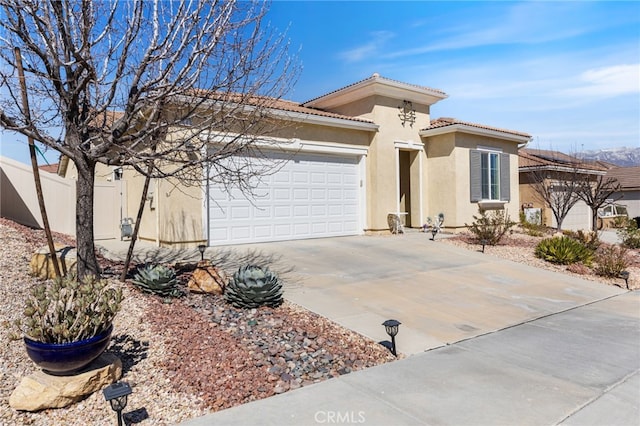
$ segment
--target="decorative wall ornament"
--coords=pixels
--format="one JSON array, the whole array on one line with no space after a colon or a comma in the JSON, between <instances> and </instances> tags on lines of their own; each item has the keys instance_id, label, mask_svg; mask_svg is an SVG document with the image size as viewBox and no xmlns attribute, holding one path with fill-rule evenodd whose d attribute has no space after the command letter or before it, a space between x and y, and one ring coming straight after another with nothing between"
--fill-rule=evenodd
<instances>
[{"instance_id":1,"label":"decorative wall ornament","mask_svg":"<svg viewBox=\"0 0 640 426\"><path fill-rule=\"evenodd\" d=\"M402 105L397 108L400 110L399 117L402 123L403 128L408 122L411 128L415 122L416 118L415 111L411 101L404 100Z\"/></svg>"}]
</instances>

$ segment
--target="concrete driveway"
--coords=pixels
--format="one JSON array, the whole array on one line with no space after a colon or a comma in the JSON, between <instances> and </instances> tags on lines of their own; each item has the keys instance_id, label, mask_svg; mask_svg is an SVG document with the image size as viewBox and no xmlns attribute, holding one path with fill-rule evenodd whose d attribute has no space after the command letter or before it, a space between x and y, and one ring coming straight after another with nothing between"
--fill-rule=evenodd
<instances>
[{"instance_id":1,"label":"concrete driveway","mask_svg":"<svg viewBox=\"0 0 640 426\"><path fill-rule=\"evenodd\" d=\"M621 289L496 258L488 254L461 249L437 239L433 241L424 233L410 233L400 236L350 237L293 241L239 246L234 249L257 252L277 260L271 268L294 271L282 273L286 281L286 298L379 342L388 338L381 323L390 317L402 323L397 339L398 351L409 355L506 328L625 292Z\"/></svg>"},{"instance_id":2,"label":"concrete driveway","mask_svg":"<svg viewBox=\"0 0 640 426\"><path fill-rule=\"evenodd\" d=\"M640 425L640 294L613 287L498 259L488 254L464 250L439 241L432 242L422 233L393 237L355 237L275 243L233 248L274 261L274 268L282 271L287 284L285 297L378 341L387 339L381 324L384 319L395 318L403 322L398 335L398 350L413 356L188 421L183 425L311 425L341 423L358 423L370 425L452 425L456 426L499 425Z\"/></svg>"}]
</instances>

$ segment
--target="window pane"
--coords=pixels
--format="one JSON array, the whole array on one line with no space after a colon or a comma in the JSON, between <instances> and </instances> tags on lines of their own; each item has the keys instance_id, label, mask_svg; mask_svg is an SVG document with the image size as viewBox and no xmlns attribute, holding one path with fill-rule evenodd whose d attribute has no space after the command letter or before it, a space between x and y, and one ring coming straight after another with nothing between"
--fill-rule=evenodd
<instances>
[{"instance_id":1,"label":"window pane","mask_svg":"<svg viewBox=\"0 0 640 426\"><path fill-rule=\"evenodd\" d=\"M489 163L488 154L482 152L481 157L481 181L482 195L482 199L489 199Z\"/></svg>"},{"instance_id":2,"label":"window pane","mask_svg":"<svg viewBox=\"0 0 640 426\"><path fill-rule=\"evenodd\" d=\"M490 193L491 195L490 199L495 200L499 199L499 165L498 167L499 162L499 158L497 154L489 154L490 158L490 181L491 189Z\"/></svg>"}]
</instances>

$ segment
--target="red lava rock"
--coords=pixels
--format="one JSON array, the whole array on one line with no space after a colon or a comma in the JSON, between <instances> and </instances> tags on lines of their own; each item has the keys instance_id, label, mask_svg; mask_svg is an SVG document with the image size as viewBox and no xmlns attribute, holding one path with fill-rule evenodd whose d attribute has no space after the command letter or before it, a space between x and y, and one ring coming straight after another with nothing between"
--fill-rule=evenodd
<instances>
[{"instance_id":1,"label":"red lava rock","mask_svg":"<svg viewBox=\"0 0 640 426\"><path fill-rule=\"evenodd\" d=\"M165 370L175 390L200 396L205 407L216 411L311 384L359 369L395 360L385 347L287 301L278 308L261 308L254 310L240 310L226 304L220 295L190 295L166 305L158 298L149 296L146 317L163 343L166 353L165 362L159 367ZM253 325L245 327L249 320L255 321Z\"/></svg>"}]
</instances>

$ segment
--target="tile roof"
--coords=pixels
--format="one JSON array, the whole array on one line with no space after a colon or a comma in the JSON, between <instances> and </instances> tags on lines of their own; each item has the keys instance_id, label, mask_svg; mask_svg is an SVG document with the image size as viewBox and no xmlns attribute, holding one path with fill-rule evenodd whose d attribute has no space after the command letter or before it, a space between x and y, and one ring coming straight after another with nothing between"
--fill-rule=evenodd
<instances>
[{"instance_id":1,"label":"tile roof","mask_svg":"<svg viewBox=\"0 0 640 426\"><path fill-rule=\"evenodd\" d=\"M444 91L430 87L413 84L408 83L397 80L381 77L379 74L375 73L373 75L340 88L321 95L304 102L301 104L307 104L324 97L344 90L368 81L372 81L378 79L390 82L401 84L407 86L413 87L420 90L425 90L433 92L443 96L448 96Z\"/></svg>"},{"instance_id":2,"label":"tile roof","mask_svg":"<svg viewBox=\"0 0 640 426\"><path fill-rule=\"evenodd\" d=\"M528 138L532 137L529 134L522 132L494 127L480 124L462 121L454 118L446 117L442 117L431 121L430 125L422 130L428 130L450 126L459 125L463 125L476 128L510 134Z\"/></svg>"},{"instance_id":3,"label":"tile roof","mask_svg":"<svg viewBox=\"0 0 640 426\"><path fill-rule=\"evenodd\" d=\"M623 190L640 190L640 166L636 166L634 167L618 167L612 168L608 170L606 176L608 177L612 177L618 180Z\"/></svg>"},{"instance_id":4,"label":"tile roof","mask_svg":"<svg viewBox=\"0 0 640 426\"><path fill-rule=\"evenodd\" d=\"M364 123L373 123L373 121L368 119L339 114L305 106L297 102L265 96L249 95L238 93L215 93L208 91L197 89L193 89L190 94L208 99L229 102L243 103L244 105L265 107L280 111L291 112L338 119Z\"/></svg>"},{"instance_id":5,"label":"tile roof","mask_svg":"<svg viewBox=\"0 0 640 426\"><path fill-rule=\"evenodd\" d=\"M568 155L558 151L532 149L528 148L523 148L518 151L519 157L519 168L527 168L551 166L558 167L558 166L575 167L585 170L601 171L605 171L608 169L598 162L592 161L582 161L574 156Z\"/></svg>"}]
</instances>

